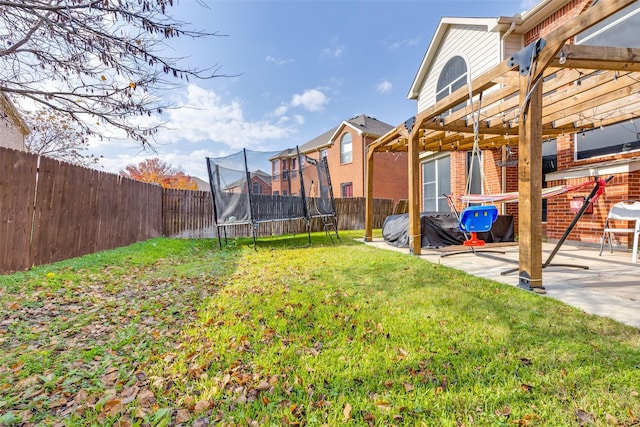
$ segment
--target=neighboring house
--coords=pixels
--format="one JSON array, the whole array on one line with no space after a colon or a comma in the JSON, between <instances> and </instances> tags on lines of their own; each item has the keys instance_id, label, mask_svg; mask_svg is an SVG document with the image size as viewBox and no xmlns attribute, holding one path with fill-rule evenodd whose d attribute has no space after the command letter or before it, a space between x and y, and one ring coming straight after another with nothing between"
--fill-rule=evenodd
<instances>
[{"instance_id":1,"label":"neighboring house","mask_svg":"<svg viewBox=\"0 0 640 427\"><path fill-rule=\"evenodd\" d=\"M586 10L594 0L543 0L529 11L513 17L485 18L442 18L409 91L408 98L417 100L419 113L506 59L527 45L542 37ZM589 180L596 176L615 175L613 184L599 202L601 207L584 216L568 238L575 241L599 242L605 217L609 207L615 202L626 199L640 199L640 131L632 116L627 122L606 126L596 126L608 117L598 116L598 105L593 105L593 117L585 118L596 124L592 130L576 133L568 133L543 142L543 186L574 184ZM444 194L464 194L472 157L469 152L451 151L435 151L421 153L421 180L422 186L421 211L450 211ZM573 39L573 43L604 46L640 47L640 40L635 29L640 23L640 6L637 2ZM488 188L483 189L485 193L504 193L518 190L517 148L504 146L496 149L483 151L481 159ZM590 189L550 199L543 203L543 219L546 223L547 238L560 239L576 213L569 208L573 196L586 196ZM471 193L481 193L481 175L475 161ZM518 204L506 204L498 207L502 212L514 215L517 223Z\"/></svg>"},{"instance_id":2,"label":"neighboring house","mask_svg":"<svg viewBox=\"0 0 640 427\"><path fill-rule=\"evenodd\" d=\"M14 149L22 151L25 151L25 139L29 132L28 127L11 101L5 94L0 92L0 146Z\"/></svg>"},{"instance_id":3,"label":"neighboring house","mask_svg":"<svg viewBox=\"0 0 640 427\"><path fill-rule=\"evenodd\" d=\"M365 175L366 147L393 127L367 115L360 115L343 122L299 147L303 163L305 155L315 159L326 157L334 196L335 198L364 197L365 185ZM405 153L376 153L376 160L379 164L379 172L374 173L375 190L374 197L392 199L396 202L408 198L407 185L407 158ZM288 149L271 158L273 174L273 193L282 195L296 194L300 192L299 165L296 149ZM309 187L311 183L305 181L305 186Z\"/></svg>"},{"instance_id":4,"label":"neighboring house","mask_svg":"<svg viewBox=\"0 0 640 427\"><path fill-rule=\"evenodd\" d=\"M195 184L197 188L195 189L198 191L211 191L211 188L209 182L193 176L190 177L191 182Z\"/></svg>"},{"instance_id":5,"label":"neighboring house","mask_svg":"<svg viewBox=\"0 0 640 427\"><path fill-rule=\"evenodd\" d=\"M252 194L271 195L272 193L272 176L260 170L255 171L250 173L250 181L249 185ZM246 180L242 180L231 184L225 188L221 191L241 194L247 192Z\"/></svg>"}]
</instances>

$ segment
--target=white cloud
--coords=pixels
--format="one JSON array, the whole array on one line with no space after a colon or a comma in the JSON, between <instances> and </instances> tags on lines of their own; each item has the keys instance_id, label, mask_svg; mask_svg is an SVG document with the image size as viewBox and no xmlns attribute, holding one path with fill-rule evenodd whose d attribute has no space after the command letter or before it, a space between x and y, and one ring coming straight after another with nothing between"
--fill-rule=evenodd
<instances>
[{"instance_id":1,"label":"white cloud","mask_svg":"<svg viewBox=\"0 0 640 427\"><path fill-rule=\"evenodd\" d=\"M330 47L323 49L322 54L323 57L340 58L344 53L346 49L347 48L343 45L342 45L334 47Z\"/></svg>"},{"instance_id":2,"label":"white cloud","mask_svg":"<svg viewBox=\"0 0 640 427\"><path fill-rule=\"evenodd\" d=\"M186 98L182 99L182 107L168 111L168 130L159 133L158 138L161 142L174 142L187 140L192 143L197 142L210 141L222 143L232 148L241 148L255 146L267 140L276 140L284 138L293 133L295 129L275 125L267 121L246 121L243 116L242 101L237 99L226 104L215 92L206 90L191 84L187 89Z\"/></svg>"},{"instance_id":3,"label":"white cloud","mask_svg":"<svg viewBox=\"0 0 640 427\"><path fill-rule=\"evenodd\" d=\"M273 114L277 117L280 116L282 116L288 112L289 107L285 105L284 105L277 107Z\"/></svg>"},{"instance_id":4,"label":"white cloud","mask_svg":"<svg viewBox=\"0 0 640 427\"><path fill-rule=\"evenodd\" d=\"M305 91L301 94L295 94L292 99L291 104L292 107L296 107L300 106L309 111L313 112L322 110L329 100L327 96L324 93L317 89L310 89Z\"/></svg>"},{"instance_id":5,"label":"white cloud","mask_svg":"<svg viewBox=\"0 0 640 427\"><path fill-rule=\"evenodd\" d=\"M270 55L269 55L264 59L268 62L271 62L277 65L285 65L296 61L292 58L288 59L282 59L274 57Z\"/></svg>"},{"instance_id":6,"label":"white cloud","mask_svg":"<svg viewBox=\"0 0 640 427\"><path fill-rule=\"evenodd\" d=\"M323 57L335 58L339 58L343 56L346 50L346 46L339 43L339 38L335 37L330 41L330 46L323 49L321 55Z\"/></svg>"},{"instance_id":7,"label":"white cloud","mask_svg":"<svg viewBox=\"0 0 640 427\"><path fill-rule=\"evenodd\" d=\"M290 136L296 132L296 127L301 122L295 117L250 121L245 119L242 100L225 101L215 92L201 88L195 85L189 85L171 103L181 107L165 110L159 120L156 116L144 119L146 124L167 122L156 135L155 152L142 150L140 146L131 141L123 140L91 140L91 150L95 155L103 156L99 164L99 169L115 173L130 164L137 164L147 158L157 157L176 167L181 166L187 174L205 179L207 175L205 157L217 157L234 153L243 148L262 150L285 146ZM283 113L289 107L284 106Z\"/></svg>"},{"instance_id":8,"label":"white cloud","mask_svg":"<svg viewBox=\"0 0 640 427\"><path fill-rule=\"evenodd\" d=\"M382 94L384 94L388 93L392 90L393 86L389 81L385 80L381 82L376 86L376 91Z\"/></svg>"},{"instance_id":9,"label":"white cloud","mask_svg":"<svg viewBox=\"0 0 640 427\"><path fill-rule=\"evenodd\" d=\"M407 47L412 47L418 45L422 40L422 36L418 36L414 38L399 40L391 42L387 44L387 48L392 51L397 51Z\"/></svg>"}]
</instances>

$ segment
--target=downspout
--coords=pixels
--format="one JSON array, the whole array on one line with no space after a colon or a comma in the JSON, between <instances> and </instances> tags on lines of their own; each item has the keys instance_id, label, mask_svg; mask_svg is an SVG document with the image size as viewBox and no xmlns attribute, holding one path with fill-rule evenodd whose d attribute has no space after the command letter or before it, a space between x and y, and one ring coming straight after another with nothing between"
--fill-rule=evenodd
<instances>
[{"instance_id":1,"label":"downspout","mask_svg":"<svg viewBox=\"0 0 640 427\"><path fill-rule=\"evenodd\" d=\"M516 15L513 19L508 30L505 32L501 38L500 49L500 61L504 61L505 49L505 45L506 39L515 29L516 24L515 19L520 15ZM506 194L506 187L507 175L506 166L501 166L501 170L501 192ZM503 145L501 150L502 152L502 164L506 165L507 157L507 149L506 145ZM506 204L502 202L501 207L501 211L504 216L506 213Z\"/></svg>"}]
</instances>

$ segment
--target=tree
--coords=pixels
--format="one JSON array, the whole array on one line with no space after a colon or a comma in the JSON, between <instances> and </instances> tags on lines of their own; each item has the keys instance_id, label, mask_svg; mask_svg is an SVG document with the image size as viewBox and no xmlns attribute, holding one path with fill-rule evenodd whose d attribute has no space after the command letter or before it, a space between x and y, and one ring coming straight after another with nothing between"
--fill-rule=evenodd
<instances>
[{"instance_id":1,"label":"tree","mask_svg":"<svg viewBox=\"0 0 640 427\"><path fill-rule=\"evenodd\" d=\"M183 68L178 64L183 59L162 56L162 46L166 39L183 36L198 38L218 35L188 28L188 24L172 19L167 12L175 0L1 0L0 5L0 90L15 97L64 113L79 124L87 135L94 133L103 136L108 136L112 130L120 130L144 146L154 141L154 136L161 124L146 124L140 118L160 113L169 106L162 104L158 91L174 88L180 81L192 78L207 79L221 76L217 65L208 69Z\"/></svg>"},{"instance_id":2,"label":"tree","mask_svg":"<svg viewBox=\"0 0 640 427\"><path fill-rule=\"evenodd\" d=\"M27 151L55 158L82 166L89 166L98 162L99 158L88 153L88 139L73 121L67 116L55 110L39 110L27 113L23 116L31 132L26 138L25 143Z\"/></svg>"},{"instance_id":3,"label":"tree","mask_svg":"<svg viewBox=\"0 0 640 427\"><path fill-rule=\"evenodd\" d=\"M179 168L174 168L167 163L157 158L151 158L143 161L137 165L131 164L126 166L125 169L120 171L120 175L140 181L150 183L155 183L160 185L164 188L169 188L193 190L197 190L197 184Z\"/></svg>"}]
</instances>

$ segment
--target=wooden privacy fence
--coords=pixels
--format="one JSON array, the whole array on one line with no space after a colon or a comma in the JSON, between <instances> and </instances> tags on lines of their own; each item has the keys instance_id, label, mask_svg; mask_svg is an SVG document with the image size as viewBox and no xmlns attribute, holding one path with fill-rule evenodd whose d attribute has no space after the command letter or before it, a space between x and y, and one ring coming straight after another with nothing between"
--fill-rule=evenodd
<instances>
[{"instance_id":1,"label":"wooden privacy fence","mask_svg":"<svg viewBox=\"0 0 640 427\"><path fill-rule=\"evenodd\" d=\"M165 190L163 198L163 234L167 236L196 238L217 237L215 225L213 219L211 193L204 191L172 190ZM343 198L334 200L338 222L338 230L351 230L364 229L365 198ZM306 232L306 220L283 220L281 221L271 221L258 224L257 236L264 236L302 233ZM394 212L393 199L375 199L373 228L381 228L386 217ZM224 231L227 237L252 237L252 225L235 225L226 227ZM321 218L312 218L311 223L311 231L324 231L324 225ZM268 210L269 198L265 197L263 209Z\"/></svg>"},{"instance_id":2,"label":"wooden privacy fence","mask_svg":"<svg viewBox=\"0 0 640 427\"><path fill-rule=\"evenodd\" d=\"M28 269L34 266L128 245L157 236L210 238L217 237L213 216L211 192L163 189L158 185L143 183L112 174L73 165L45 157L0 147L0 274ZM339 230L364 229L365 198L360 198L335 199ZM260 222L257 235L262 236L301 233L306 232L306 221L302 220ZM377 198L374 202L374 228L381 228L385 218L393 212L393 200ZM235 226L227 228L227 237L251 237L251 226ZM325 226L319 217L311 220L311 231L323 231ZM270 208L266 197L264 209Z\"/></svg>"},{"instance_id":3,"label":"wooden privacy fence","mask_svg":"<svg viewBox=\"0 0 640 427\"><path fill-rule=\"evenodd\" d=\"M110 174L61 162L53 159L0 147L0 273L23 270L39 265L127 245L162 234L162 188Z\"/></svg>"}]
</instances>

